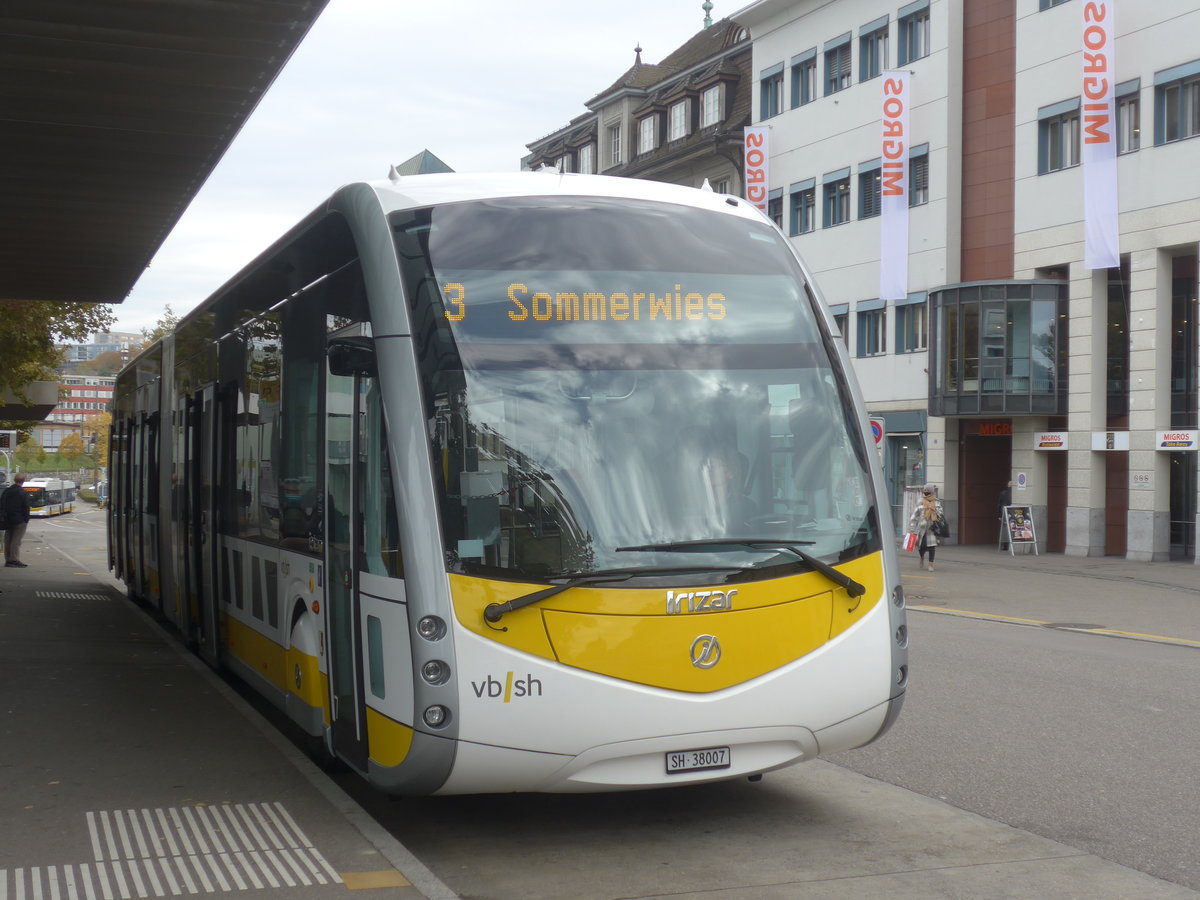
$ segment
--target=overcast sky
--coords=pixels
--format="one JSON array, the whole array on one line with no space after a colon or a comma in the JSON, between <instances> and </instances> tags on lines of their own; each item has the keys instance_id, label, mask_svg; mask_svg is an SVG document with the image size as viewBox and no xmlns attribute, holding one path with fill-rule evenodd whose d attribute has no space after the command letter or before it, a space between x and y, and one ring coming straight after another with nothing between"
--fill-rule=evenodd
<instances>
[{"instance_id":1,"label":"overcast sky","mask_svg":"<svg viewBox=\"0 0 1200 900\"><path fill-rule=\"evenodd\" d=\"M400 0L330 0L327 7L126 300L115 307L118 331L136 332L155 325L168 305L176 315L188 312L343 183L385 178L389 167L427 148L456 171L510 171L518 169L527 144L561 127L586 110L584 102L612 84L634 62L634 48L640 43L644 63L657 63L703 27L703 0ZM714 22L747 4L713 0Z\"/></svg>"}]
</instances>

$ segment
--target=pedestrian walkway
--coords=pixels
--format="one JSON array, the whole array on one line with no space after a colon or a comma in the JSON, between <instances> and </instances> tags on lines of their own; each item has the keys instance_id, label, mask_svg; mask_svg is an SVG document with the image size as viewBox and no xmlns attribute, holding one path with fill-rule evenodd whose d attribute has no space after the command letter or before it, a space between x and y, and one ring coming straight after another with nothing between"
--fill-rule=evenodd
<instances>
[{"instance_id":1,"label":"pedestrian walkway","mask_svg":"<svg viewBox=\"0 0 1200 900\"><path fill-rule=\"evenodd\" d=\"M264 900L341 898L347 889L388 888L387 897L405 900L455 896L202 663L177 644L114 587L31 535L23 553L29 568L5 568L0 585L0 847L0 897L51 900L128 900L253 891Z\"/></svg>"},{"instance_id":2,"label":"pedestrian walkway","mask_svg":"<svg viewBox=\"0 0 1200 900\"><path fill-rule=\"evenodd\" d=\"M1200 647L1200 568L1190 562L1137 562L1115 557L1088 558L1044 553L1036 556L1020 547L1014 556L993 546L950 545L938 546L934 573L919 569L916 554L900 551L901 572L909 608L976 615L1043 627L1050 626Z\"/></svg>"}]
</instances>

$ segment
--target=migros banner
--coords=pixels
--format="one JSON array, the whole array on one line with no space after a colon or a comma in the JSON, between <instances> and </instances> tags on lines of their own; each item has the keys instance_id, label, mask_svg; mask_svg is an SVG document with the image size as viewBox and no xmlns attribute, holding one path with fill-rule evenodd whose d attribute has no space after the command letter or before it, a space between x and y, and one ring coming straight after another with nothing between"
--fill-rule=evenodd
<instances>
[{"instance_id":1,"label":"migros banner","mask_svg":"<svg viewBox=\"0 0 1200 900\"><path fill-rule=\"evenodd\" d=\"M909 201L909 134L910 76L907 71L884 71L882 81L882 128L880 182L881 241L880 250L880 299L897 300L906 298L908 287Z\"/></svg>"},{"instance_id":2,"label":"migros banner","mask_svg":"<svg viewBox=\"0 0 1200 900\"><path fill-rule=\"evenodd\" d=\"M1090 269L1119 267L1117 164L1115 109L1114 9L1116 0L1089 0L1082 4L1082 33L1081 160L1083 168L1084 200L1085 266Z\"/></svg>"},{"instance_id":3,"label":"migros banner","mask_svg":"<svg viewBox=\"0 0 1200 900\"><path fill-rule=\"evenodd\" d=\"M746 198L764 213L768 213L769 182L768 177L768 136L769 128L765 126L749 126L744 128L744 156L745 190Z\"/></svg>"}]
</instances>

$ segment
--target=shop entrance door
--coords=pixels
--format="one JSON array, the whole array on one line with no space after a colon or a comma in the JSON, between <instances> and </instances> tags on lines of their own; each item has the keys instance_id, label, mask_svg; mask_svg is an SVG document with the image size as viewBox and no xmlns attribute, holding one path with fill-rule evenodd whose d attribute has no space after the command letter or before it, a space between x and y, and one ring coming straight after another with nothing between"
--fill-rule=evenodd
<instances>
[{"instance_id":1,"label":"shop entrance door","mask_svg":"<svg viewBox=\"0 0 1200 900\"><path fill-rule=\"evenodd\" d=\"M963 434L961 444L958 522L954 530L959 544L997 544L1000 524L997 515L997 503L1000 493L1011 478L1011 434L993 435Z\"/></svg>"}]
</instances>

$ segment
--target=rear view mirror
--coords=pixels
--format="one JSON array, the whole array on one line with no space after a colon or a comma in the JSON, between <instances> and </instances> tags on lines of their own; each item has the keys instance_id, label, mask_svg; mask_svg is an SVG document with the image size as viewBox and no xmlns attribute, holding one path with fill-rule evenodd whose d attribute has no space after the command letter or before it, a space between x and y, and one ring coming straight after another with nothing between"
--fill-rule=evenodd
<instances>
[{"instance_id":1,"label":"rear view mirror","mask_svg":"<svg viewBox=\"0 0 1200 900\"><path fill-rule=\"evenodd\" d=\"M376 377L377 369L373 340L368 337L342 337L330 340L327 347L330 372L334 375L351 377L357 375L365 377Z\"/></svg>"}]
</instances>

